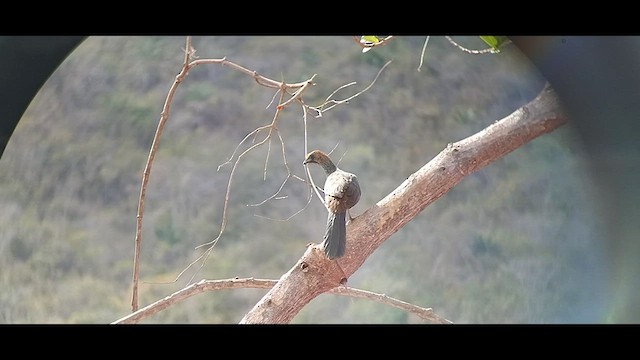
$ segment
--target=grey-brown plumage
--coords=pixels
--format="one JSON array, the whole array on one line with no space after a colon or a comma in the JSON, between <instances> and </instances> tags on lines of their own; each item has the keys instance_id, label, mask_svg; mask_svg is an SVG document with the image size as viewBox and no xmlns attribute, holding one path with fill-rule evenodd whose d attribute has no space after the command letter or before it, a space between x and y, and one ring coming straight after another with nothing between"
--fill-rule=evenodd
<instances>
[{"instance_id":1,"label":"grey-brown plumage","mask_svg":"<svg viewBox=\"0 0 640 360\"><path fill-rule=\"evenodd\" d=\"M361 190L357 178L354 174L346 172L338 168L331 160L328 155L319 150L314 150L307 155L303 164L315 163L321 166L324 170L327 176L324 186L325 202L328 212L327 228L324 237L323 245L325 254L329 259L334 259L343 256L346 248L346 214L347 210L356 205L360 198Z\"/></svg>"}]
</instances>

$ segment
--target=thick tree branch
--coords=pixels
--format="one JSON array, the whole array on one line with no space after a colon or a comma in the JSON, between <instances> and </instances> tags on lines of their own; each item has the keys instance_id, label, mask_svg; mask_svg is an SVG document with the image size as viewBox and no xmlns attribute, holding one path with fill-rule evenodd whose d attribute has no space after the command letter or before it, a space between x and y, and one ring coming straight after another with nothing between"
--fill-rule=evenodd
<instances>
[{"instance_id":1,"label":"thick tree branch","mask_svg":"<svg viewBox=\"0 0 640 360\"><path fill-rule=\"evenodd\" d=\"M301 309L315 297L336 287L345 282L383 242L416 216L427 206L441 197L465 177L541 135L552 131L568 121L554 92L548 84L534 100L509 115L470 137L449 145L433 159L413 174L391 193L348 224L347 229L347 246L345 256L336 261L330 261L324 257L318 245L310 246L301 258L255 306L246 314L240 323L289 323Z\"/></svg>"}]
</instances>

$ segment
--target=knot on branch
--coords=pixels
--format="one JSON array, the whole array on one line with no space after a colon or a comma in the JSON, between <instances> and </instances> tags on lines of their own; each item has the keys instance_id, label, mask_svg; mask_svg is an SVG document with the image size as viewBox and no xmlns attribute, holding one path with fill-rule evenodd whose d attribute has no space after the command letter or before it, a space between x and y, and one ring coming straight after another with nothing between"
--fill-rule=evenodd
<instances>
[{"instance_id":1,"label":"knot on branch","mask_svg":"<svg viewBox=\"0 0 640 360\"><path fill-rule=\"evenodd\" d=\"M299 267L301 271L306 273L308 271L309 267L309 266L306 262L302 261L304 262L301 262Z\"/></svg>"}]
</instances>

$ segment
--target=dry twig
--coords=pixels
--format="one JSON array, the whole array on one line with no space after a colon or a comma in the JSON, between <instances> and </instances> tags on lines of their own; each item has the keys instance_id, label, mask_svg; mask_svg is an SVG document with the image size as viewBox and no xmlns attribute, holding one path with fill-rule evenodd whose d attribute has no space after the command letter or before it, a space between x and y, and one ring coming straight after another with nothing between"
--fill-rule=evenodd
<instances>
[{"instance_id":1,"label":"dry twig","mask_svg":"<svg viewBox=\"0 0 640 360\"><path fill-rule=\"evenodd\" d=\"M492 48L490 48L479 50L467 49L469 48L464 47L456 42L450 37L452 36L445 36L446 39L453 45L459 49L467 53L475 55L488 54L494 54L498 52L498 51ZM505 44L509 43L510 42L506 42Z\"/></svg>"},{"instance_id":2,"label":"dry twig","mask_svg":"<svg viewBox=\"0 0 640 360\"><path fill-rule=\"evenodd\" d=\"M174 282L178 280L185 272L201 260L200 270L204 265L213 248L224 232L227 221L227 210L233 176L240 161L246 154L264 144L268 144L263 177L266 179L267 165L270 153L272 136L276 133L281 144L283 161L288 173L279 189L271 196L255 206L260 205L272 199L281 199L278 196L288 180L292 178L304 182L305 180L293 174L288 165L285 154L285 143L277 127L277 123L280 113L289 105L295 103L301 105L303 112L305 145L304 154L308 152L307 143L307 117L309 106L305 105L302 97L304 92L312 85L315 74L308 80L296 83L287 83L270 79L242 66L223 58L219 59L194 59L195 50L191 43L191 38L189 35L186 39L185 53L182 68L169 89L149 154L143 175L138 205L134 255L132 297L131 306L134 313L138 308L139 259L141 244L141 234L145 195L153 161L155 156L162 131L169 117L169 112L173 97L179 85L188 74L189 70L198 65L215 64L225 66L250 76L260 85L277 90L270 104L280 95L274 116L270 124L258 127L249 133L238 145L228 160L219 166L218 171L225 165L233 163L226 190L223 208L223 213L219 233L213 240L198 246L196 248L208 247L203 253L178 274ZM312 108L320 114L339 104L343 104L365 92L372 84L347 99L339 101L327 100L335 104L326 109L321 109ZM252 137L253 144L238 155L241 146ZM263 131L267 131L266 136L259 142L255 142L256 137ZM304 210L310 202L312 197L310 193L307 205L290 216L287 220ZM191 283L196 273L188 280Z\"/></svg>"},{"instance_id":3,"label":"dry twig","mask_svg":"<svg viewBox=\"0 0 640 360\"><path fill-rule=\"evenodd\" d=\"M114 324L134 324L192 296L205 292L210 291L229 289L253 288L270 289L277 283L277 280L268 279L240 278L236 278L231 279L217 280L202 280L178 291L145 307L138 310L111 323ZM434 313L431 308L424 308L390 297L384 294L379 294L363 290L342 286L328 291L328 293L344 296L366 299L388 305L416 315L427 322L439 324L451 324L452 322Z\"/></svg>"}]
</instances>

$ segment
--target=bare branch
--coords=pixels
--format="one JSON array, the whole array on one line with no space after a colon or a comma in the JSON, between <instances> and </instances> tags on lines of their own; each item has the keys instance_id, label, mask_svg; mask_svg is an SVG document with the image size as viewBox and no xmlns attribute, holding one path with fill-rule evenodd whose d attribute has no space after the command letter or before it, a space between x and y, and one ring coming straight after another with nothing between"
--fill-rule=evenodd
<instances>
[{"instance_id":1,"label":"bare branch","mask_svg":"<svg viewBox=\"0 0 640 360\"><path fill-rule=\"evenodd\" d=\"M268 279L240 278L237 277L232 279L216 280L202 280L177 291L170 295L113 322L110 324L134 324L193 296L204 292L229 289L246 289L250 288L271 289L277 282L277 280ZM425 308L402 301L385 295L343 286L341 286L329 291L329 293L337 295L371 300L379 303L397 308L416 315L428 322L440 324L450 324L451 322L434 313L431 308Z\"/></svg>"},{"instance_id":2,"label":"bare branch","mask_svg":"<svg viewBox=\"0 0 640 360\"><path fill-rule=\"evenodd\" d=\"M282 90L280 88L279 90L275 92L269 103L265 108L266 109L267 109L272 105L280 91Z\"/></svg>"},{"instance_id":3,"label":"bare branch","mask_svg":"<svg viewBox=\"0 0 640 360\"><path fill-rule=\"evenodd\" d=\"M475 55L488 54L494 54L498 52L498 51L492 48L489 48L481 50L475 50L469 49L460 45L456 42L449 36L445 36L446 39L453 45L459 49L467 53ZM504 43L506 44L510 42L510 41L506 42Z\"/></svg>"},{"instance_id":4,"label":"bare branch","mask_svg":"<svg viewBox=\"0 0 640 360\"><path fill-rule=\"evenodd\" d=\"M263 174L263 181L266 181L268 164L269 159L271 151L271 131L274 129L270 129L270 133L268 137L269 138L268 142L266 158L265 157L265 162Z\"/></svg>"},{"instance_id":5,"label":"bare branch","mask_svg":"<svg viewBox=\"0 0 640 360\"><path fill-rule=\"evenodd\" d=\"M262 130L270 129L267 136L262 140L254 144L245 150L236 158L229 176L223 207L222 219L218 235L211 241L197 246L196 249L209 246L208 247L205 252L200 256L179 274L176 280L188 269L199 261L201 261L201 264L198 270L192 276L189 281L190 284L191 282L199 270L202 269L214 247L222 236L226 227L228 206L233 176L242 158L247 154L256 148L264 144L271 139L272 134L274 130L277 132L276 126L280 113L284 107L278 104L272 122L268 125L260 127L250 133L242 140L241 144L252 134L256 135ZM285 93L281 91L280 96L279 104L281 104ZM237 151L240 143L234 152L231 160Z\"/></svg>"},{"instance_id":6,"label":"bare branch","mask_svg":"<svg viewBox=\"0 0 640 360\"><path fill-rule=\"evenodd\" d=\"M331 98L339 91L349 86L351 86L357 84L357 82L350 82L352 83L345 84L339 87L330 94L325 100L318 108L318 117L322 117L322 111L324 106L331 101L332 101Z\"/></svg>"},{"instance_id":7,"label":"bare branch","mask_svg":"<svg viewBox=\"0 0 640 360\"><path fill-rule=\"evenodd\" d=\"M316 76L316 74L315 74L310 78L312 79L307 80L304 85L293 94L291 98L286 101L286 102L279 105L282 109L288 105L293 101L300 99L303 92L310 86L314 85L313 80Z\"/></svg>"},{"instance_id":8,"label":"bare branch","mask_svg":"<svg viewBox=\"0 0 640 360\"><path fill-rule=\"evenodd\" d=\"M339 166L341 162L348 152L348 148L347 151L346 149L336 163L336 166Z\"/></svg>"},{"instance_id":9,"label":"bare branch","mask_svg":"<svg viewBox=\"0 0 640 360\"><path fill-rule=\"evenodd\" d=\"M168 92L154 137L152 143L148 158L144 169L141 187L138 204L136 229L136 233L134 241L135 244L132 283L132 298L131 303L132 311L137 311L138 305L139 260L141 245L141 232L144 209L144 200L153 162L157 149L160 137L170 113L171 103L178 86L188 74L190 55L196 53L191 44L191 38L189 35L186 40L184 59L182 69L176 77Z\"/></svg>"},{"instance_id":10,"label":"bare branch","mask_svg":"<svg viewBox=\"0 0 640 360\"><path fill-rule=\"evenodd\" d=\"M427 36L421 52L420 61L417 71L421 71L424 59L424 56L426 52L426 48L430 38L430 36Z\"/></svg>"},{"instance_id":11,"label":"bare branch","mask_svg":"<svg viewBox=\"0 0 640 360\"><path fill-rule=\"evenodd\" d=\"M248 278L241 279L235 278L236 279L218 280L202 280L197 283L192 284L168 296L111 323L114 324L125 324L136 323L143 319L148 317L165 309L196 294L208 291L223 289L250 288L270 288L274 285L275 281L271 280Z\"/></svg>"},{"instance_id":12,"label":"bare branch","mask_svg":"<svg viewBox=\"0 0 640 360\"><path fill-rule=\"evenodd\" d=\"M198 59L190 61L196 50L192 47L190 35L186 39L184 59L182 68L168 92L158 126L151 147L143 175L138 205L133 269L132 302L131 300L132 311L136 311L138 307L139 260L141 245L142 220L144 211L144 201L152 164L155 156L162 131L168 119L172 100L178 86L187 75L191 68L199 65L210 64L219 64L251 76L260 85L271 88L276 88L281 95L280 104L276 114L291 100L298 100L305 89L312 85L313 77L306 81L291 84L277 81L267 78L242 66L229 61L225 58L219 59ZM256 129L247 135L238 145L229 160L218 168L230 162L235 156L240 146L252 135L256 136L262 130L275 128L277 114L271 124ZM229 196L230 182L227 189L220 233L214 240L201 246L214 246L224 230L226 222L226 209ZM210 253L211 248L205 252L179 274L175 281L187 270L201 259L206 259ZM240 158L249 151L262 144L269 139L270 135L261 142L252 146L240 155L236 160L230 179ZM282 95L291 89L297 89L290 100L282 104Z\"/></svg>"},{"instance_id":13,"label":"bare branch","mask_svg":"<svg viewBox=\"0 0 640 360\"><path fill-rule=\"evenodd\" d=\"M303 154L305 155L309 152L308 145L308 128L307 123L308 111L308 107L303 105L302 108L303 114L302 121L303 119L304 143L304 147Z\"/></svg>"},{"instance_id":14,"label":"bare branch","mask_svg":"<svg viewBox=\"0 0 640 360\"><path fill-rule=\"evenodd\" d=\"M316 195L324 206L326 207L324 196L320 194L319 190L318 190L320 187L316 185L314 181L308 166L305 165L305 170L308 182L309 182L311 190L315 192Z\"/></svg>"},{"instance_id":15,"label":"bare branch","mask_svg":"<svg viewBox=\"0 0 640 360\"><path fill-rule=\"evenodd\" d=\"M390 297L385 294L379 294L363 290L343 286L339 286L329 291L329 293L371 300L400 309L418 316L422 319L429 322L439 324L453 324L452 322L434 313L431 308L425 308L412 304Z\"/></svg>"},{"instance_id":16,"label":"bare branch","mask_svg":"<svg viewBox=\"0 0 640 360\"><path fill-rule=\"evenodd\" d=\"M289 179L294 178L304 182L306 181L294 175L289 167L286 157L285 144L280 132L276 128L276 133L278 136L281 146L281 153L283 160L284 165L287 171L287 175L277 191L272 195L265 199L259 203L255 204L250 204L246 205L254 207L264 205L268 201L272 199L282 199L277 197L280 193ZM284 220L288 220L305 209L306 205L304 207L290 216ZM255 216L266 218L272 220L276 220L281 221L278 219L274 219L257 215ZM265 178L266 176L266 164L265 166ZM308 205L310 201L306 204Z\"/></svg>"},{"instance_id":17,"label":"bare branch","mask_svg":"<svg viewBox=\"0 0 640 360\"><path fill-rule=\"evenodd\" d=\"M222 235L226 227L228 203L230 195L233 176L241 159L249 152L267 142L271 137L271 131L269 134L261 141L252 145L241 153L234 162L228 181L223 208L222 220L218 236L213 240L207 243L197 246L196 249L207 246L211 246L213 248ZM260 131L266 129L272 129L277 121L281 108L276 106L276 111L272 123L266 126L260 127L251 132L256 134ZM247 135L242 141L246 140L249 135ZM281 98L282 100L283 93L281 93Z\"/></svg>"},{"instance_id":18,"label":"bare branch","mask_svg":"<svg viewBox=\"0 0 640 360\"><path fill-rule=\"evenodd\" d=\"M536 98L511 114L470 137L449 145L433 159L406 179L401 185L372 207L347 224L347 243L345 255L336 261L327 260L319 244L310 246L300 259L246 315L240 323L289 323L303 307L318 295L343 284L383 242L419 214L422 210L445 194L465 177L541 135L550 132L568 122L555 93L548 84Z\"/></svg>"},{"instance_id":19,"label":"bare branch","mask_svg":"<svg viewBox=\"0 0 640 360\"><path fill-rule=\"evenodd\" d=\"M253 136L252 143L254 143L258 133L263 130L270 128L270 125L266 125L257 128L248 133L238 144L228 160L218 166L217 171L221 171L219 170L226 165L231 164L233 159L235 158L237 152L244 142L252 136Z\"/></svg>"},{"instance_id":20,"label":"bare branch","mask_svg":"<svg viewBox=\"0 0 640 360\"><path fill-rule=\"evenodd\" d=\"M355 98L365 92L373 86L378 78L382 72L393 60L389 60L388 62L383 65L374 78L370 84L362 90L351 96L342 100L326 100L324 103L317 107L309 107L314 110L318 113L317 117L321 117L321 114L333 108L338 105L347 103L351 100ZM350 83L342 86L332 93L333 95L339 90L345 87L356 83ZM332 104L325 109L324 106L328 104Z\"/></svg>"},{"instance_id":21,"label":"bare branch","mask_svg":"<svg viewBox=\"0 0 640 360\"><path fill-rule=\"evenodd\" d=\"M188 65L189 68L206 64L216 64L230 67L232 69L250 76L260 85L270 88L281 89L296 89L307 86L309 80L297 83L286 83L274 80L263 76L254 71L248 69L242 66L227 60L226 57L219 59L200 59L192 61Z\"/></svg>"},{"instance_id":22,"label":"bare branch","mask_svg":"<svg viewBox=\"0 0 640 360\"><path fill-rule=\"evenodd\" d=\"M276 93L267 108L272 104L278 92L280 96L273 119L271 123L257 128L245 136L237 146L229 159L224 163L218 166L218 172L224 165L233 163L227 186L223 208L223 213L219 233L213 240L195 248L207 247L206 251L179 273L174 282L178 280L185 272L198 262L202 260L201 269L213 248L224 232L227 220L227 210L233 176L238 165L243 156L254 149L268 142L263 178L266 180L267 170L271 147L271 139L275 131L279 138L283 151L283 160L288 173L281 186L276 193L267 200L284 198L278 196L285 183L291 178L301 181L305 180L293 174L289 168L285 157L284 142L276 126L280 111L293 102L301 104L303 111L305 146L305 154L307 150L307 107L302 99L303 92L313 84L316 73L308 80L296 83L287 83L270 79L240 65L227 60L226 57L219 59L194 59L196 50L192 47L191 37L187 36L184 51L184 59L182 68L169 90L152 144L143 175L138 205L133 270L132 311L137 311L138 305L139 261L141 245L141 233L144 208L144 200L152 164L156 153L160 136L165 125L168 120L172 100L178 86L187 75L190 69L198 65L215 64L225 66L250 76L261 86L277 89ZM253 136L252 145L237 155L242 145ZM269 130L265 138L257 143L255 141L260 131ZM343 103L367 90L371 85L359 93L343 101ZM294 216L305 209L307 205L295 213ZM285 94L292 95L284 102ZM312 198L310 193L308 205ZM193 279L194 274L189 282Z\"/></svg>"}]
</instances>

